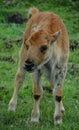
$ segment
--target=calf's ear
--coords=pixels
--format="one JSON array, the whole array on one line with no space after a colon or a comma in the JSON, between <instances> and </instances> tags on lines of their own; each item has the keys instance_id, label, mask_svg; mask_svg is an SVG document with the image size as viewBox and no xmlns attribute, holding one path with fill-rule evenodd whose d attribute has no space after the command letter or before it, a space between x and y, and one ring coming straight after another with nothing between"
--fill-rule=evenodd
<instances>
[{"instance_id":1,"label":"calf's ear","mask_svg":"<svg viewBox=\"0 0 79 130\"><path fill-rule=\"evenodd\" d=\"M51 40L50 44L53 44L58 38L61 34L61 30L58 31L51 36Z\"/></svg>"}]
</instances>

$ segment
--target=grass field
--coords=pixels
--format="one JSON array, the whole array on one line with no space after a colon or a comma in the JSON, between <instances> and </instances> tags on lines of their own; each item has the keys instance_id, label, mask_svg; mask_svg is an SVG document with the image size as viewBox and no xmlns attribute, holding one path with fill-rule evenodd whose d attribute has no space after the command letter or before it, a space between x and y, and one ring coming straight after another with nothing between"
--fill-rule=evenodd
<instances>
[{"instance_id":1,"label":"grass field","mask_svg":"<svg viewBox=\"0 0 79 130\"><path fill-rule=\"evenodd\" d=\"M14 84L14 79L16 71L18 66L19 56L19 51L21 46L22 32L24 32L26 25L25 21L23 24L9 23L6 22L7 16L9 16L17 12L22 14L26 19L27 17L27 9L32 6L35 6L39 8L44 11L52 11L58 14L63 20L66 25L69 34L70 44L76 40L79 44L79 12L71 5L72 6L66 5L67 6L61 5L59 6L55 4L55 2L51 4L51 0L48 3L48 0L44 2L40 0L40 4L37 0L34 1L36 2L31 2L31 0L26 1L22 2L21 0L18 3L18 0L12 0L12 3L8 1L4 1L0 3L0 130L52 130L79 130L79 45L74 51L70 51L70 55L68 65L68 70L66 78L63 89L63 100L65 108L65 112L63 118L63 124L60 126L54 126L53 122L54 106L53 97L51 93L49 92L50 86L48 82L46 81L44 77L42 77L42 85L47 87L44 91L40 106L41 112L40 121L38 124L34 124L30 122L30 118L31 112L33 105L32 84L31 77L28 73L22 87L19 92L19 96L18 101L16 112L8 112L8 104L13 92ZM20 39L20 41L17 40Z\"/></svg>"}]
</instances>

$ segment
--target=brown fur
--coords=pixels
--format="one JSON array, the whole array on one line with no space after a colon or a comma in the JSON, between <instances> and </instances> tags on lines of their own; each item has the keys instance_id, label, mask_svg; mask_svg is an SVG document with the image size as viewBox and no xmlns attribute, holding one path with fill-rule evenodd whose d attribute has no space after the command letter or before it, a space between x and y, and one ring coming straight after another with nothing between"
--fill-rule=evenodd
<instances>
[{"instance_id":1,"label":"brown fur","mask_svg":"<svg viewBox=\"0 0 79 130\"><path fill-rule=\"evenodd\" d=\"M47 12L39 12L37 8L31 8L29 11L29 19L27 25L27 27L24 34L22 47L21 48L20 58L19 67L16 76L15 87L14 91L13 96L9 104L9 110L15 110L16 102L17 104L17 94L19 89L22 84L22 83L25 76L24 64L26 68L27 70L27 68L29 64L34 65L33 67L35 67L33 72L32 73L33 81L34 85L33 90L34 97L38 96L40 97L41 96L43 91L40 82L41 72L43 72L45 74L49 81L51 85L54 89L53 88L53 93L55 101L55 105L54 122L56 124L60 124L62 121L62 115L61 111L64 111L64 109L61 99L60 102L57 102L56 97L62 97L62 85L66 74L68 58L69 54L69 44L68 35L65 26L60 18L60 17L53 13ZM33 108L31 120L37 122L39 119L39 103L40 99L36 100L34 100L34 108ZM27 63L24 62L28 62L28 64L27 66Z\"/></svg>"}]
</instances>

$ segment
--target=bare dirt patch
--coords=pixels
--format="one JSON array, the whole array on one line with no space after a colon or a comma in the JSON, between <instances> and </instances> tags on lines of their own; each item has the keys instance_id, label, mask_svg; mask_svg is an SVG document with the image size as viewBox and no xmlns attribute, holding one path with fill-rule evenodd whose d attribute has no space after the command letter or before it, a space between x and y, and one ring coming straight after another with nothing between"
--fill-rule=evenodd
<instances>
[{"instance_id":1,"label":"bare dirt patch","mask_svg":"<svg viewBox=\"0 0 79 130\"><path fill-rule=\"evenodd\" d=\"M8 23L15 23L18 24L16 23L21 24L27 21L27 19L23 17L20 13L16 13L12 15L7 17L6 20Z\"/></svg>"}]
</instances>

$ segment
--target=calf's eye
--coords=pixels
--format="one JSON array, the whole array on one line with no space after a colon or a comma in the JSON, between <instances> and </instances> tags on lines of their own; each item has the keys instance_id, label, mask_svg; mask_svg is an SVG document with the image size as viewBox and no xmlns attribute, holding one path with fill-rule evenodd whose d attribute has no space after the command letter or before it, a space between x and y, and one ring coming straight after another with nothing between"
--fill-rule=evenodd
<instances>
[{"instance_id":1,"label":"calf's eye","mask_svg":"<svg viewBox=\"0 0 79 130\"><path fill-rule=\"evenodd\" d=\"M41 53L43 53L43 55L46 51L48 47L45 45L41 46L40 49Z\"/></svg>"}]
</instances>

